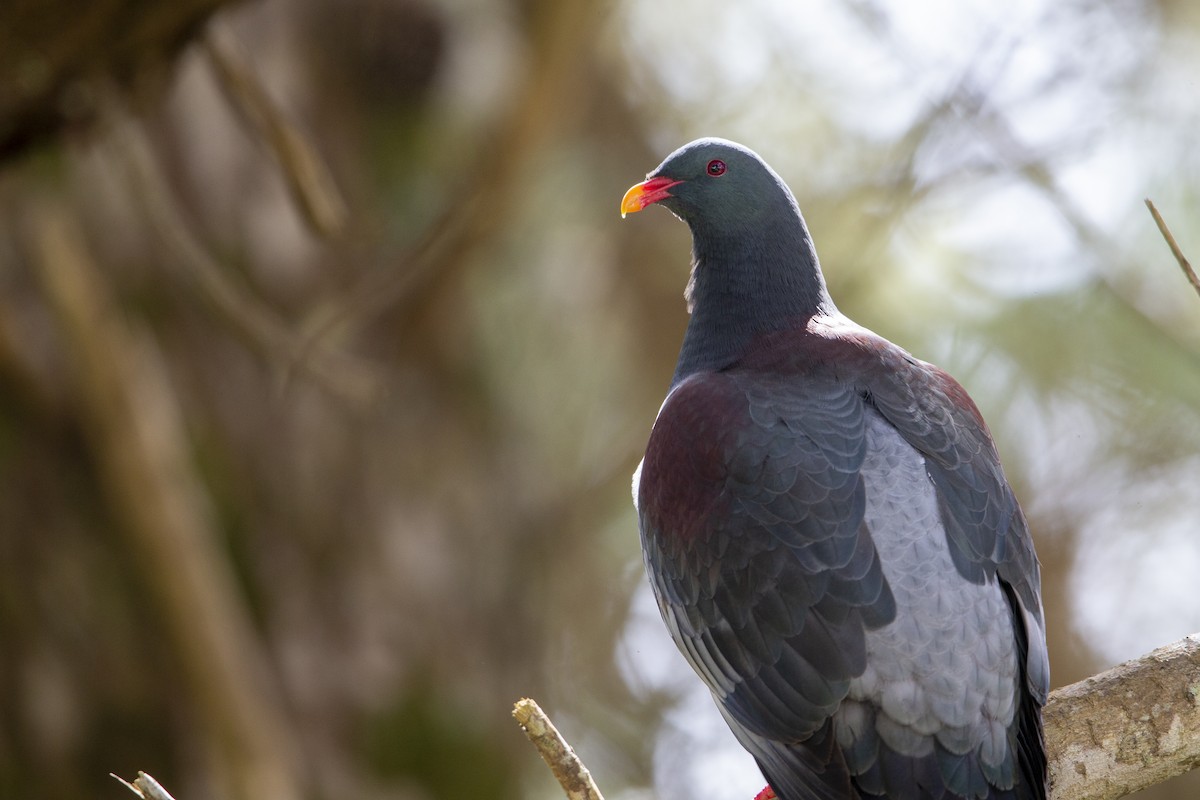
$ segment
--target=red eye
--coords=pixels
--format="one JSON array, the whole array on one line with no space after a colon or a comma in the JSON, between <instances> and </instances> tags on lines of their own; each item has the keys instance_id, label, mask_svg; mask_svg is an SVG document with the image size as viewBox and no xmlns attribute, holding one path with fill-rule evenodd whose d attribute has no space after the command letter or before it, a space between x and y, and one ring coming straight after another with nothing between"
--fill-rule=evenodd
<instances>
[{"instance_id":1,"label":"red eye","mask_svg":"<svg viewBox=\"0 0 1200 800\"><path fill-rule=\"evenodd\" d=\"M725 173L726 170L726 166L724 162L718 159L714 159L707 164L707 172L709 176L717 177Z\"/></svg>"}]
</instances>

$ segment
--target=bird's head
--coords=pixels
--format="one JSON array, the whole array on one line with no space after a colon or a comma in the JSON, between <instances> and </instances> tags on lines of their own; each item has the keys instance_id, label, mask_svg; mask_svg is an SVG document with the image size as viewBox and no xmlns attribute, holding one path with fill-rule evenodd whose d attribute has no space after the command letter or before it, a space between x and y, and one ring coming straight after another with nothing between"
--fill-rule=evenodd
<instances>
[{"instance_id":1,"label":"bird's head","mask_svg":"<svg viewBox=\"0 0 1200 800\"><path fill-rule=\"evenodd\" d=\"M779 176L755 153L742 145L724 139L706 138L691 142L672 153L640 183L630 188L621 202L622 215L638 211L652 204L661 204L687 223L695 232L698 228L715 233L727 232L761 223L766 215L783 211L798 213L793 196Z\"/></svg>"},{"instance_id":2,"label":"bird's head","mask_svg":"<svg viewBox=\"0 0 1200 800\"><path fill-rule=\"evenodd\" d=\"M785 183L757 154L741 145L723 139L705 138L691 142L672 153L642 182L630 188L621 202L622 214L639 211L651 204L662 205L688 224L692 234L692 270L685 295L692 316L675 376L678 381L694 370L726 366L744 354L754 336L795 326L818 313L833 314L837 311L825 285L814 246L796 201Z\"/></svg>"}]
</instances>

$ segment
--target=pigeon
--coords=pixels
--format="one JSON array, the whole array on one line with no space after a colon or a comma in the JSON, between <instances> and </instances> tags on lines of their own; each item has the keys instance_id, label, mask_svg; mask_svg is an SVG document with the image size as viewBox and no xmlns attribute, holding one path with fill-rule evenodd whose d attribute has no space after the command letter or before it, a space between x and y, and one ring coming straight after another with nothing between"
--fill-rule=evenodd
<instances>
[{"instance_id":1,"label":"pigeon","mask_svg":"<svg viewBox=\"0 0 1200 800\"><path fill-rule=\"evenodd\" d=\"M754 151L731 141L705 137L679 148L623 196L621 216L658 204L691 228L693 257L686 295L690 316L670 386L653 426L633 486L645 566L663 620L674 642L708 689L738 742L753 756L778 800L983 798L1044 799L1048 790L1041 713L1050 686L1039 565L1024 515L1007 480L987 425L965 389L944 371L846 318L831 300L805 220L789 187Z\"/></svg>"}]
</instances>

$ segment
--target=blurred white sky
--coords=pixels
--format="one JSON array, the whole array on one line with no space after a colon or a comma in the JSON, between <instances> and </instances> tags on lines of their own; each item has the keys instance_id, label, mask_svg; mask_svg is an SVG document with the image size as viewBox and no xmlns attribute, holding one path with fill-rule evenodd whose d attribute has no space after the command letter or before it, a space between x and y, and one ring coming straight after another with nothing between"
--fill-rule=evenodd
<instances>
[{"instance_id":1,"label":"blurred white sky","mask_svg":"<svg viewBox=\"0 0 1200 800\"><path fill-rule=\"evenodd\" d=\"M756 148L787 179L800 200L844 186L856 141L891 141L947 97L985 122L931 134L935 146L919 150L913 166L917 189L953 173L954 179L911 210L890 244L910 293L946 280L946 262L977 264L971 278L994 294L1034 297L1091 281L1099 267L1081 244L1081 227L1109 248L1132 252L1158 237L1140 203L1168 178L1186 175L1200 185L1200 156L1193 137L1179 137L1181 114L1191 115L1191 130L1200 130L1195 42L1172 36L1147 2L1094 3L1030 0L1001 4L980 0L866 1L639 2L627 0L615 15L613 33L629 64L634 106L656 107L649 118L661 120L654 144L663 155L698 135L721 135ZM1079 510L1087 522L1071 584L1076 624L1111 664L1200 629L1200 601L1195 590L1200 551L1191 505L1178 500L1196 493L1200 464L1185 479L1121 484L1122 477L1106 475L1122 505ZM749 800L763 783L751 759L736 745L702 686L668 640L648 590L642 587L626 640L622 666L631 685L684 691L686 699L671 718L672 730L659 745L660 777L686 769L691 784L658 786L667 800L701 789L706 800ZM1066 467L1087 476L1087 449L1048 413L1030 427L1029 458L1044 457L1032 475ZM1025 157L1049 154L1056 198L1013 173ZM1175 303L1187 290L1162 249L1162 280ZM1152 547L1133 534L1149 525L1157 532ZM1197 321L1195 297L1184 297Z\"/></svg>"}]
</instances>

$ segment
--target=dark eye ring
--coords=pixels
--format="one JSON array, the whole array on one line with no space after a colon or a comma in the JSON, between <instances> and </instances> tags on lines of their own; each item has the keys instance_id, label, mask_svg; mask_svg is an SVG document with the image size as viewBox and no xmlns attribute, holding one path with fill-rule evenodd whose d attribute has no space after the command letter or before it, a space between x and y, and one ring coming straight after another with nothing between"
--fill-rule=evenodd
<instances>
[{"instance_id":1,"label":"dark eye ring","mask_svg":"<svg viewBox=\"0 0 1200 800\"><path fill-rule=\"evenodd\" d=\"M707 164L707 173L709 176L716 177L723 175L726 170L726 165L722 160L714 159Z\"/></svg>"}]
</instances>

